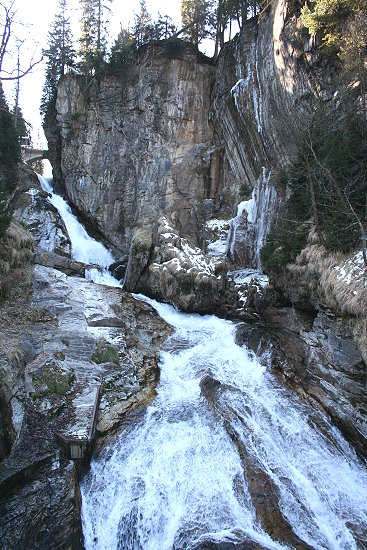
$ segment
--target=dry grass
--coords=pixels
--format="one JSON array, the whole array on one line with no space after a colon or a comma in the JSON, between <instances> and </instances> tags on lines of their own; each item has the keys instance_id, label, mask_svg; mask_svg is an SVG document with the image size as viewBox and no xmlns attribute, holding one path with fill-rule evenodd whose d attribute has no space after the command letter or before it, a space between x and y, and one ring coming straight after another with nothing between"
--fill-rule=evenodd
<instances>
[{"instance_id":1,"label":"dry grass","mask_svg":"<svg viewBox=\"0 0 367 550\"><path fill-rule=\"evenodd\" d=\"M31 262L33 255L33 240L27 231L18 223L12 222L2 239L0 239L0 353L7 355L15 346L19 338L20 328L24 323L30 312L26 304L32 291L33 285L32 269Z\"/></svg>"},{"instance_id":2,"label":"dry grass","mask_svg":"<svg viewBox=\"0 0 367 550\"><path fill-rule=\"evenodd\" d=\"M355 318L355 338L359 345L365 361L367 362L367 269L363 262L360 251L347 254L339 252L330 254L322 245L316 243L315 234L311 232L307 245L298 256L295 263L287 266L288 273L301 275L310 281L318 280L318 291L320 301L328 307L335 309L344 315Z\"/></svg>"},{"instance_id":3,"label":"dry grass","mask_svg":"<svg viewBox=\"0 0 367 550\"><path fill-rule=\"evenodd\" d=\"M33 240L29 233L18 223L13 221L10 225L6 233L0 241L0 300L6 297L10 289L14 284L13 275L13 271L29 265L33 257Z\"/></svg>"}]
</instances>

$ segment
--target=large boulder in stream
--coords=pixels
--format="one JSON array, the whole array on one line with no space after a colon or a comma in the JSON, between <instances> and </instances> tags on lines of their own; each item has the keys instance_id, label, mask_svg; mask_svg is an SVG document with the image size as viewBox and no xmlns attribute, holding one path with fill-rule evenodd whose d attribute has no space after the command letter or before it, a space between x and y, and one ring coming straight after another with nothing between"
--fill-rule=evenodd
<instances>
[{"instance_id":1,"label":"large boulder in stream","mask_svg":"<svg viewBox=\"0 0 367 550\"><path fill-rule=\"evenodd\" d=\"M125 289L130 291L139 292L149 295L160 301L168 302L183 311L206 313L216 311L225 304L227 300L231 302L229 295L232 291L232 308L237 297L232 283L227 281L226 274L226 265L224 260L207 256L187 239L181 237L171 221L164 216L159 219L159 226L155 238L143 230L138 230L133 238L125 282Z\"/></svg>"}]
</instances>

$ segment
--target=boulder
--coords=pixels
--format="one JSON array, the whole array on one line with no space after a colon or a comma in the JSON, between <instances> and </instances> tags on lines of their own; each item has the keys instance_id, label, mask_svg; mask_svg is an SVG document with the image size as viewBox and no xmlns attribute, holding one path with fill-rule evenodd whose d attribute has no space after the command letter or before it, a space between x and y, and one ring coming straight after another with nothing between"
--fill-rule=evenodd
<instances>
[{"instance_id":1,"label":"boulder","mask_svg":"<svg viewBox=\"0 0 367 550\"><path fill-rule=\"evenodd\" d=\"M139 290L140 281L150 261L151 251L153 242L151 233L143 229L137 229L132 240L126 272L126 274L124 286L126 290L131 292Z\"/></svg>"},{"instance_id":2,"label":"boulder","mask_svg":"<svg viewBox=\"0 0 367 550\"><path fill-rule=\"evenodd\" d=\"M187 239L181 238L170 220L164 216L160 218L154 249L152 245L152 238L145 230L138 230L133 238L125 282L125 290L144 293L160 301L169 302L182 311L208 312L214 312L223 302L225 298L226 282L226 273L224 260L209 257L204 254Z\"/></svg>"},{"instance_id":3,"label":"boulder","mask_svg":"<svg viewBox=\"0 0 367 550\"><path fill-rule=\"evenodd\" d=\"M67 275L73 275L81 277L84 277L85 275L86 264L71 259L65 256L62 256L53 252L48 252L43 250L39 247L37 247L35 253L34 262L37 264L42 265L46 267L53 268L63 272Z\"/></svg>"}]
</instances>

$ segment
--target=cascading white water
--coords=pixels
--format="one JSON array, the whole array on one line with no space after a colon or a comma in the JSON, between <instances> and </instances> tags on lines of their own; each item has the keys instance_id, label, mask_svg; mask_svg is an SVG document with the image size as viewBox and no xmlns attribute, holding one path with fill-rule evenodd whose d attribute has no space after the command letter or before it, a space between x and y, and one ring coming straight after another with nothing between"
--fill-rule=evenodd
<instances>
[{"instance_id":1,"label":"cascading white water","mask_svg":"<svg viewBox=\"0 0 367 550\"><path fill-rule=\"evenodd\" d=\"M39 182L43 190L50 194L49 201L58 211L65 224L72 246L72 258L86 264L92 264L100 266L102 270L92 268L87 271L86 277L96 282L112 286L119 286L118 282L108 271L108 266L112 264L115 260L111 252L101 243L90 237L84 227L72 213L70 206L67 203L60 195L54 193L51 181L38 175Z\"/></svg>"},{"instance_id":2,"label":"cascading white water","mask_svg":"<svg viewBox=\"0 0 367 550\"><path fill-rule=\"evenodd\" d=\"M325 419L280 385L254 357L233 342L233 323L210 316L203 317L178 313L172 307L151 302L162 316L177 329L161 357L161 379L158 396L142 418L123 432L115 444L92 463L91 470L82 483L82 517L86 549L142 549L155 550L191 548L205 540L230 541L250 540L269 548L285 548L265 533L258 522L238 451L223 425L223 417L229 422L253 459L278 489L280 510L300 539L314 548L343 549L359 548L354 532L367 533L367 471L337 430L329 425ZM42 188L51 194L50 201L58 210L64 221L71 240L74 259L107 267L115 259L107 249L88 235L63 199L54 193L49 182L40 176ZM220 393L213 396L215 413L200 392L199 380L208 373L222 384ZM95 272L103 284L118 284L105 269L105 273ZM323 434L317 429L316 424L323 424ZM240 210L252 206L242 203Z\"/></svg>"},{"instance_id":3,"label":"cascading white water","mask_svg":"<svg viewBox=\"0 0 367 550\"><path fill-rule=\"evenodd\" d=\"M141 419L121 433L117 441L92 462L90 471L82 483L82 518L86 549L137 549L156 550L193 548L201 541L208 539L222 541L247 539L269 548L285 548L280 543L273 541L261 528L257 519L237 448L226 431L223 421L230 422L249 454L277 487L280 508L295 532L304 542L317 549L352 549L358 547L353 531L367 532L367 470L337 430L329 425L328 421L282 386L246 349L234 344L234 323L211 316L180 314L171 307L148 300L165 320L176 328L161 356L161 378L157 397ZM200 391L200 379L207 373L221 383L220 391L213 395L215 414ZM322 432L317 429L316 424L323 424Z\"/></svg>"}]
</instances>

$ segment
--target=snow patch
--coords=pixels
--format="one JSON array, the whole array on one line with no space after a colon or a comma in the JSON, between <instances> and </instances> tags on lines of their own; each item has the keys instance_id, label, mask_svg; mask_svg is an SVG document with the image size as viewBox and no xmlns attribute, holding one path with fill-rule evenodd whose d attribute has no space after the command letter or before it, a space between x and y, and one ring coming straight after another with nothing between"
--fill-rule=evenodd
<instances>
[{"instance_id":1,"label":"snow patch","mask_svg":"<svg viewBox=\"0 0 367 550\"><path fill-rule=\"evenodd\" d=\"M364 286L367 286L367 269L364 264L363 255L362 251L360 251L351 258L345 261L342 265L336 266L333 268L338 272L337 279L343 282L347 285L349 285L353 282L362 282Z\"/></svg>"},{"instance_id":2,"label":"snow patch","mask_svg":"<svg viewBox=\"0 0 367 550\"><path fill-rule=\"evenodd\" d=\"M214 256L220 258L224 258L227 253L227 243L230 220L213 219L206 222L204 228L205 232L207 236L206 241L207 249L206 251L208 256Z\"/></svg>"},{"instance_id":3,"label":"snow patch","mask_svg":"<svg viewBox=\"0 0 367 550\"><path fill-rule=\"evenodd\" d=\"M166 242L165 247L167 259L158 264L158 263L153 264L154 268L160 268L177 271L184 270L189 273L200 273L211 277L215 276L216 271L218 267L218 260L215 258L208 258L201 250L190 243L186 239L178 237L170 225L166 218L162 218L159 223L167 232L159 235L164 238L175 238L175 242ZM222 223L222 220L217 221Z\"/></svg>"},{"instance_id":4,"label":"snow patch","mask_svg":"<svg viewBox=\"0 0 367 550\"><path fill-rule=\"evenodd\" d=\"M247 284L248 285L252 281L256 282L258 286L262 288L266 287L269 283L269 279L267 275L266 275L260 271L251 269L239 269L228 272L228 277L232 279L236 286Z\"/></svg>"}]
</instances>

